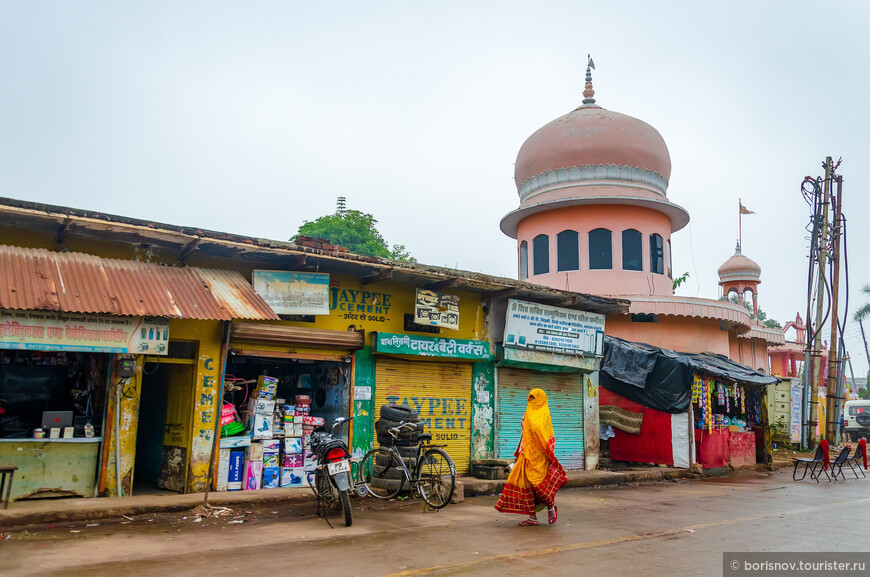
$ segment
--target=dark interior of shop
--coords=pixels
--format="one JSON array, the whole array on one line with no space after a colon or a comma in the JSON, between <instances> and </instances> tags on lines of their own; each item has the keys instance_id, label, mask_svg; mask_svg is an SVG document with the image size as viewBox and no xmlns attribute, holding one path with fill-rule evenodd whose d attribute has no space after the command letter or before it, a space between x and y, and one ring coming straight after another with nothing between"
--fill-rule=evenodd
<instances>
[{"instance_id":1,"label":"dark interior of shop","mask_svg":"<svg viewBox=\"0 0 870 577\"><path fill-rule=\"evenodd\" d=\"M86 437L86 424L93 426L93 436L100 437L105 398L105 385L108 354L98 353L52 352L3 350L0 355L0 438L33 438L37 430L43 429L44 413L68 415L72 423L61 422L73 426L73 437ZM43 431L46 438L51 436L50 427ZM61 430L54 434L64 435Z\"/></svg>"}]
</instances>

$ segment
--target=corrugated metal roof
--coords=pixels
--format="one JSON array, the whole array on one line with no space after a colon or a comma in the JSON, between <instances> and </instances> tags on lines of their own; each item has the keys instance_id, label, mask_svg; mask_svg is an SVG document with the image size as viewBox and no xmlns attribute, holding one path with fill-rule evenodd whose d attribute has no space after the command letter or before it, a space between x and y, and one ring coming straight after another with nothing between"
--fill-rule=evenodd
<instances>
[{"instance_id":1,"label":"corrugated metal roof","mask_svg":"<svg viewBox=\"0 0 870 577\"><path fill-rule=\"evenodd\" d=\"M136 261L110 259L79 253L64 253L0 245L0 308L52 310L64 312L105 313L129 316L152 316L176 318L225 320L240 319L264 319L279 320L277 316L241 275L234 271L188 267L174 267Z\"/></svg>"}]
</instances>

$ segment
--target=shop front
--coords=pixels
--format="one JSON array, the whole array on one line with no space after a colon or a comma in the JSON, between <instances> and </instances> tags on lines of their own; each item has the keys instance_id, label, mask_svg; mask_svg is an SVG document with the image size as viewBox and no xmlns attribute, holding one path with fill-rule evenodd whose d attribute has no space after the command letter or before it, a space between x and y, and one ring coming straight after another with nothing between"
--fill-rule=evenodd
<instances>
[{"instance_id":1,"label":"shop front","mask_svg":"<svg viewBox=\"0 0 870 577\"><path fill-rule=\"evenodd\" d=\"M764 462L763 455L758 455L765 445L765 430L770 430L766 418L764 388L739 384L696 374L693 379L692 396L692 419L695 424L694 439L697 461L705 468L716 468L729 466L735 468L754 466L757 462Z\"/></svg>"},{"instance_id":2,"label":"shop front","mask_svg":"<svg viewBox=\"0 0 870 577\"><path fill-rule=\"evenodd\" d=\"M105 420L107 406L112 403L112 378L134 375L137 356L143 355L166 355L169 325L165 319L63 313L33 310L0 310L0 462L18 467L11 495L13 499L67 496L93 496L97 493L104 437L108 429Z\"/></svg>"},{"instance_id":3,"label":"shop front","mask_svg":"<svg viewBox=\"0 0 870 577\"><path fill-rule=\"evenodd\" d=\"M606 336L602 373L601 407L602 425L608 426L610 456L613 460L667 465L687 468L694 462L706 468L741 467L770 462L770 432L764 393L767 386L779 380L739 364L723 356L710 353L682 353Z\"/></svg>"},{"instance_id":4,"label":"shop front","mask_svg":"<svg viewBox=\"0 0 870 577\"><path fill-rule=\"evenodd\" d=\"M480 330L479 299L464 293L446 294L404 283L382 280L378 275L362 278L343 274L253 270L253 287L282 320L278 322L232 322L230 331L223 410L228 427L222 427L216 486L228 490L300 486L312 464L305 446L313 427L330 424L338 417L354 417L351 424L335 431L347 441L355 456L361 457L374 443L374 425L381 403L406 403L419 408L425 426L433 435L433 442L446 445L462 470L468 471L471 436L472 361L489 358L489 345L481 341L400 334L404 328L437 334L476 335ZM392 348L385 341L404 343ZM240 483L237 468L243 469Z\"/></svg>"},{"instance_id":5,"label":"shop front","mask_svg":"<svg viewBox=\"0 0 870 577\"><path fill-rule=\"evenodd\" d=\"M445 338L380 332L373 335L373 351L375 358L375 408L385 404L405 404L417 409L426 431L432 433L432 443L444 446L456 466L457 474L467 474L470 468L472 440L473 363L490 359L489 344L483 341Z\"/></svg>"},{"instance_id":6,"label":"shop front","mask_svg":"<svg viewBox=\"0 0 870 577\"><path fill-rule=\"evenodd\" d=\"M508 303L505 327L504 348L499 348L496 375L497 404L496 455L502 459L513 459L521 437L521 422L526 408L529 391L538 387L546 392L556 440L555 455L566 469L596 468L598 458L597 429L597 372L604 327L604 315L510 299Z\"/></svg>"}]
</instances>

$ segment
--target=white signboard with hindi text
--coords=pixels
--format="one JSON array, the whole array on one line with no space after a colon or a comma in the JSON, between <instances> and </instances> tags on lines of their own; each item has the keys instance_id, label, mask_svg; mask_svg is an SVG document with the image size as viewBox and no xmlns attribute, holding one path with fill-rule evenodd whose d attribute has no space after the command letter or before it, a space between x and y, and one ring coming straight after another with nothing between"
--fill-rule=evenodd
<instances>
[{"instance_id":1,"label":"white signboard with hindi text","mask_svg":"<svg viewBox=\"0 0 870 577\"><path fill-rule=\"evenodd\" d=\"M527 349L582 356L602 356L605 319L604 315L511 299L508 303L504 340L503 345L507 348Z\"/></svg>"}]
</instances>

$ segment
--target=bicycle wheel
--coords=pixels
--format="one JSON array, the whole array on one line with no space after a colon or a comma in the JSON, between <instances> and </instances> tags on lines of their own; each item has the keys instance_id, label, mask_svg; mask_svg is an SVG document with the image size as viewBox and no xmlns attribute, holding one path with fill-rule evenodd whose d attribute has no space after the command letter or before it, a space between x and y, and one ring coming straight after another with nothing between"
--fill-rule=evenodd
<instances>
[{"instance_id":1,"label":"bicycle wheel","mask_svg":"<svg viewBox=\"0 0 870 577\"><path fill-rule=\"evenodd\" d=\"M452 498L455 486L455 467L449 455L443 450L439 448L430 448L420 458L415 475L418 481L418 490L421 496L428 505L434 509L440 509L447 505Z\"/></svg>"},{"instance_id":2,"label":"bicycle wheel","mask_svg":"<svg viewBox=\"0 0 870 577\"><path fill-rule=\"evenodd\" d=\"M369 494L380 499L389 499L395 497L402 488L403 482L402 476L396 477L397 472L402 473L403 471L401 463L393 452L383 447L379 447L368 452L361 462L359 470L364 484ZM389 463L385 466L376 463L376 458L379 463Z\"/></svg>"}]
</instances>

